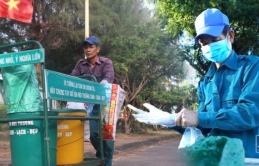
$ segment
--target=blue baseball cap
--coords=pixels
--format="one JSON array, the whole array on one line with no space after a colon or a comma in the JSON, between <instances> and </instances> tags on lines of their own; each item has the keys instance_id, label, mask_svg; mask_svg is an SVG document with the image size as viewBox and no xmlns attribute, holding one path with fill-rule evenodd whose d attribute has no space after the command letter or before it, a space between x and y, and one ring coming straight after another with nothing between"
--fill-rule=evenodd
<instances>
[{"instance_id":1,"label":"blue baseball cap","mask_svg":"<svg viewBox=\"0 0 259 166\"><path fill-rule=\"evenodd\" d=\"M83 43L83 47L84 46L88 43L91 45L94 45L99 46L100 44L99 40L94 36L89 36L91 37L86 38Z\"/></svg>"},{"instance_id":2,"label":"blue baseball cap","mask_svg":"<svg viewBox=\"0 0 259 166\"><path fill-rule=\"evenodd\" d=\"M195 42L198 43L198 40L199 36L205 34L210 35L215 37L219 37L223 30L226 25L229 25L229 21L228 17L219 10L215 8L211 8L204 11L196 18L195 22L195 26L196 32L197 34L195 38Z\"/></svg>"}]
</instances>

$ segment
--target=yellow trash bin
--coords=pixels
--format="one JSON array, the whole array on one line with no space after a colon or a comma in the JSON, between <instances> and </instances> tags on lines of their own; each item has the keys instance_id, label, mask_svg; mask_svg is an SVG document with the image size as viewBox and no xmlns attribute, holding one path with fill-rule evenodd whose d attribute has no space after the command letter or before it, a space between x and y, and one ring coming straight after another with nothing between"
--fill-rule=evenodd
<instances>
[{"instance_id":1,"label":"yellow trash bin","mask_svg":"<svg viewBox=\"0 0 259 166\"><path fill-rule=\"evenodd\" d=\"M57 165L61 165L76 164L83 162L84 158L84 121L80 120L58 120L57 129ZM83 117L87 115L85 110L80 110L66 109L68 110L63 110L59 111L59 116L81 116Z\"/></svg>"}]
</instances>

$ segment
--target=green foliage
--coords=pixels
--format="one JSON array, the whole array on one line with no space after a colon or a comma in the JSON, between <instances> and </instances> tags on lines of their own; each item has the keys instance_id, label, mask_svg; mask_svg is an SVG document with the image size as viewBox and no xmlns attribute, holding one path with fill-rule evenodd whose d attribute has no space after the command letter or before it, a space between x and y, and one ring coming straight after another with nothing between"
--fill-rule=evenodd
<instances>
[{"instance_id":1,"label":"green foliage","mask_svg":"<svg viewBox=\"0 0 259 166\"><path fill-rule=\"evenodd\" d=\"M111 42L117 37L123 35L127 36L131 36L134 30L136 25L142 24L146 22L150 19L150 14L148 9L144 7L144 4L142 0L130 0L132 1L124 0L99 0L99 4L104 7L106 7L105 9L99 8L93 8L92 11L90 7L91 16L90 20L90 27L92 26L90 35L96 35L100 38L101 42L101 50L100 55L108 57L112 54L112 50L113 50ZM97 29L102 26L103 30L101 32ZM98 23L98 19L102 19L102 22ZM93 24L91 24L92 19Z\"/></svg>"},{"instance_id":2,"label":"green foliage","mask_svg":"<svg viewBox=\"0 0 259 166\"><path fill-rule=\"evenodd\" d=\"M0 103L0 118L6 118L7 117L6 110L6 106L5 105L1 105Z\"/></svg>"},{"instance_id":3,"label":"green foliage","mask_svg":"<svg viewBox=\"0 0 259 166\"><path fill-rule=\"evenodd\" d=\"M197 88L192 85L181 85L181 86L173 84L168 81L161 84L156 84L156 88L153 84L151 87L144 88L139 94L142 98L143 97L141 101L146 102L148 102L157 107L163 109L161 110L166 111L170 113L174 110L173 107L175 106L177 107L176 112L180 111L183 106L192 110L197 110L197 96L196 89Z\"/></svg>"},{"instance_id":4,"label":"green foliage","mask_svg":"<svg viewBox=\"0 0 259 166\"><path fill-rule=\"evenodd\" d=\"M155 84L161 78L181 78L182 75L180 58L179 60L176 55L178 52L177 48L172 44L172 39L167 36L159 29L155 22L149 22L142 26L136 26L134 33L130 36L121 36L116 38L111 42L113 50L112 54L110 56L115 63L114 64L116 76L116 81L121 84L123 88L128 94L126 103L128 103L135 99L136 96L149 84Z\"/></svg>"}]
</instances>

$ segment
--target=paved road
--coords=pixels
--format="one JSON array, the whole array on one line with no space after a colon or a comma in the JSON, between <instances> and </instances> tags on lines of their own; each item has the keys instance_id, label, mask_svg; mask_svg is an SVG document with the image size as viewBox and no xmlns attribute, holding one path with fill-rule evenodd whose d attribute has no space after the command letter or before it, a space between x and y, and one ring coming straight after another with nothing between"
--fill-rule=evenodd
<instances>
[{"instance_id":1,"label":"paved road","mask_svg":"<svg viewBox=\"0 0 259 166\"><path fill-rule=\"evenodd\" d=\"M117 158L114 159L113 166L186 166L180 156L181 156L179 150L178 152L179 139L174 139L173 141L161 143L153 146L146 147L139 151Z\"/></svg>"}]
</instances>

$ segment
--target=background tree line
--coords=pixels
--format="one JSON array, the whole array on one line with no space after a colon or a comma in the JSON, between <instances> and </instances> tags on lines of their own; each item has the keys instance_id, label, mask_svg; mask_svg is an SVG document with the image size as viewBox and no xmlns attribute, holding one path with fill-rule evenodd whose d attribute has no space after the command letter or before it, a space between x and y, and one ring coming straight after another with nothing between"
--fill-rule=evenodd
<instances>
[{"instance_id":1,"label":"background tree line","mask_svg":"<svg viewBox=\"0 0 259 166\"><path fill-rule=\"evenodd\" d=\"M211 7L216 7L220 9L229 16L232 27L236 33L236 39L234 43L234 49L239 53L243 54L248 53L258 54L258 43L257 39L258 23L258 5L255 0L248 1L242 0L238 0L234 1L230 0L187 0L183 1L179 0L145 0L156 5L155 10L151 10L147 8L143 0L95 0L90 2L90 35L95 35L101 40L101 51L99 55L111 58L114 64L115 72L115 83L118 83L127 93L125 105L129 103L134 105L139 108L142 108L142 103L148 102L168 112L172 111L173 106L177 106L179 111L183 105L195 109L196 97L196 89L192 86L179 84L185 76L182 69L183 60L186 60L197 70L200 76L204 75L208 67L209 63L204 60L201 55L199 46L193 42L183 45L179 41L186 32L191 39L195 36L194 27L194 21L196 16L205 9ZM8 44L11 42L20 42L26 40L37 40L42 44L45 50L45 68L67 74L70 74L77 60L84 57L81 44L84 38L84 31L85 27L84 20L84 1L80 0L34 0L34 10L32 24L26 24L11 20L0 18L1 25L0 44ZM131 126L132 122L131 111L124 107L125 125L125 129L126 133L131 132Z\"/></svg>"}]
</instances>

